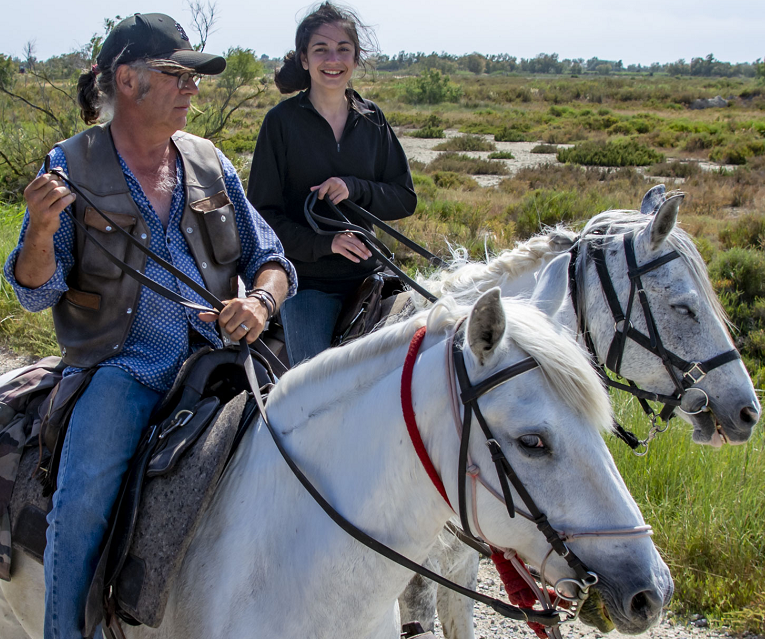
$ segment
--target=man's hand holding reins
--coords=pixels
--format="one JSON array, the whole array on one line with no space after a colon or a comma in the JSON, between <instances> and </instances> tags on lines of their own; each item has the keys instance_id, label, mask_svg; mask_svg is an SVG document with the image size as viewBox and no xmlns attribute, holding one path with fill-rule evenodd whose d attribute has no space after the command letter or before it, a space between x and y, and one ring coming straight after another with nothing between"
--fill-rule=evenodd
<instances>
[{"instance_id":1,"label":"man's hand holding reins","mask_svg":"<svg viewBox=\"0 0 765 639\"><path fill-rule=\"evenodd\" d=\"M54 274L56 267L53 237L60 227L60 214L68 206L74 202L75 196L60 179L46 172L34 179L24 191L24 197L27 203L29 214L29 223L23 244L16 263L15 276L20 285L32 289L37 288L47 282Z\"/></svg>"},{"instance_id":2,"label":"man's hand holding reins","mask_svg":"<svg viewBox=\"0 0 765 639\"><path fill-rule=\"evenodd\" d=\"M268 319L268 312L264 304L256 298L237 298L223 301L224 307L220 314L210 313L200 313L200 319L207 322L217 321L221 328L230 336L233 341L238 341L245 336L248 343L254 342L262 332Z\"/></svg>"}]
</instances>

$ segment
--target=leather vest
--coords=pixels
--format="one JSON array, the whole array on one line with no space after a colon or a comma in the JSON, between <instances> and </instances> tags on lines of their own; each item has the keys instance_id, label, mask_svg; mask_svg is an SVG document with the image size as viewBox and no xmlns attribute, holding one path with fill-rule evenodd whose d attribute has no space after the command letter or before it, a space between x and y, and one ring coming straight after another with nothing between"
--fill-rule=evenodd
<instances>
[{"instance_id":1,"label":"leather vest","mask_svg":"<svg viewBox=\"0 0 765 639\"><path fill-rule=\"evenodd\" d=\"M75 225L74 264L67 278L68 290L52 310L57 337L65 364L78 367L91 367L120 352L131 329L142 286L108 260L100 249ZM210 141L179 131L172 138L184 166L185 207L181 219L181 229L207 289L220 299L236 298L238 285L236 269L241 250L234 208L225 191L223 170L214 146ZM129 191L110 133L109 124L93 127L59 144L66 156L70 177L104 213L145 246L150 246L151 233ZM80 197L73 204L74 214L109 251L135 269L143 272L147 257L112 228L97 212Z\"/></svg>"}]
</instances>

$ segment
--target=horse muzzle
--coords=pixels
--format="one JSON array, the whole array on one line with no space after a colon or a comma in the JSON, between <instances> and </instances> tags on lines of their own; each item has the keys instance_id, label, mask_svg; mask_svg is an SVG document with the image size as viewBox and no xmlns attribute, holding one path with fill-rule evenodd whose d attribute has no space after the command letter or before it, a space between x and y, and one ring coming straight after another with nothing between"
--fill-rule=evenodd
<instances>
[{"instance_id":1,"label":"horse muzzle","mask_svg":"<svg viewBox=\"0 0 765 639\"><path fill-rule=\"evenodd\" d=\"M688 405L681 406L678 412L685 413L683 417L693 425L693 441L699 444L711 445L718 448L727 443L734 445L743 444L749 440L761 414L759 402L755 399L742 398L737 401L734 397L730 401L722 402L708 398L704 392L693 393L693 387L689 392L689 400Z\"/></svg>"},{"instance_id":2,"label":"horse muzzle","mask_svg":"<svg viewBox=\"0 0 765 639\"><path fill-rule=\"evenodd\" d=\"M645 572L631 570L625 566L623 574L630 574L634 576L622 583L616 584L602 577L591 593L592 602L582 608L581 618L586 623L593 625L606 632L614 628L623 634L641 634L660 622L664 607L670 603L674 587L669 571L665 565L657 573L641 578L640 574Z\"/></svg>"}]
</instances>

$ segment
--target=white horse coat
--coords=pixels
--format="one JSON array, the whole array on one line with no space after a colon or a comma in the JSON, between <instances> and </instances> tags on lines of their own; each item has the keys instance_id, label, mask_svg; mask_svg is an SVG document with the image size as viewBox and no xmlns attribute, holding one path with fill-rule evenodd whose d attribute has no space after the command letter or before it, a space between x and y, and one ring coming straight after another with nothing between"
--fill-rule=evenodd
<instances>
[{"instance_id":1,"label":"white horse coat","mask_svg":"<svg viewBox=\"0 0 765 639\"><path fill-rule=\"evenodd\" d=\"M336 527L297 482L261 422L246 434L184 561L160 628L124 628L128 638L309 637L395 639L399 633L397 599L411 573L366 549ZM330 350L283 376L269 400L268 414L288 452L337 510L364 531L416 561L424 560L442 527L453 514L430 481L408 438L399 403L401 367L412 335L427 319L428 334L414 368L413 391L414 406L423 440L453 503L457 503L457 436L446 394L445 348L448 334L467 311L442 302L430 312L339 349ZM643 519L620 478L600 434L611 418L607 397L581 351L554 329L542 314L524 304L500 300L498 290L485 295L469 313L464 350L469 375L473 384L531 354L540 366L487 393L480 401L485 417L514 468L555 528L566 532L641 527ZM673 590L668 570L648 537L628 538L590 537L572 541L570 546L600 578L601 594L618 627L636 632L656 623ZM544 537L523 517L508 518L505 506L484 490L477 495L478 526L496 547L515 548L526 561L539 567L549 549ZM9 606L32 639L42 637L41 566L18 560L11 583L3 583L0 610L7 619ZM469 449L474 462L488 470L492 467L482 436L474 433ZM546 564L549 582L574 575L566 563L556 555Z\"/></svg>"}]
</instances>

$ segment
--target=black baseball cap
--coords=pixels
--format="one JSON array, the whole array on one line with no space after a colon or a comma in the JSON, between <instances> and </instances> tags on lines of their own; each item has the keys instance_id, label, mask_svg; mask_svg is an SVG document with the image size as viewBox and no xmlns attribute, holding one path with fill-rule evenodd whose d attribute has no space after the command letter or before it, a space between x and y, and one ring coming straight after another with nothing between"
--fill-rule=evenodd
<instances>
[{"instance_id":1,"label":"black baseball cap","mask_svg":"<svg viewBox=\"0 0 765 639\"><path fill-rule=\"evenodd\" d=\"M192 48L189 39L182 26L168 15L157 13L142 14L137 13L117 24L107 37L97 58L97 64L102 69L110 67L116 59L120 63L128 63L142 58L157 59L167 59L206 75L215 75L223 72L226 66L226 61L222 56L196 51Z\"/></svg>"}]
</instances>

